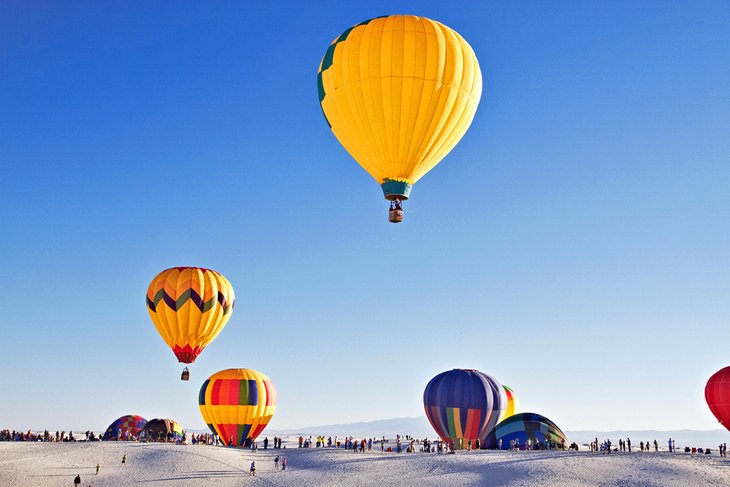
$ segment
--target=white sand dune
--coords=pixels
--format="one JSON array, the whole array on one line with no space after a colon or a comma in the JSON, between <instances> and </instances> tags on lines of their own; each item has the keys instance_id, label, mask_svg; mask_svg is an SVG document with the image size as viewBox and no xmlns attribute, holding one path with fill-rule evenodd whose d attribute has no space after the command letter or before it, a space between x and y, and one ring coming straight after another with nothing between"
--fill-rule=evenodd
<instances>
[{"instance_id":1,"label":"white sand dune","mask_svg":"<svg viewBox=\"0 0 730 487\"><path fill-rule=\"evenodd\" d=\"M663 452L602 454L586 452L499 452L495 451L459 452L453 456L425 453L354 453L350 451L320 448L249 451L224 447L114 442L94 443L24 443L2 442L0 446L0 486L72 486L74 477L80 473L82 485L123 487L132 485L187 486L213 485L219 486L268 485L306 486L371 485L375 486L430 485L450 486L457 485L560 485L583 486L617 485L638 486L671 486L730 485L730 461L717 455L695 455ZM288 463L287 471L274 469L274 457L285 453ZM257 463L257 477L251 478L248 473L251 460ZM97 462L102 466L99 475L94 475ZM123 466L120 459L127 454L127 464Z\"/></svg>"}]
</instances>

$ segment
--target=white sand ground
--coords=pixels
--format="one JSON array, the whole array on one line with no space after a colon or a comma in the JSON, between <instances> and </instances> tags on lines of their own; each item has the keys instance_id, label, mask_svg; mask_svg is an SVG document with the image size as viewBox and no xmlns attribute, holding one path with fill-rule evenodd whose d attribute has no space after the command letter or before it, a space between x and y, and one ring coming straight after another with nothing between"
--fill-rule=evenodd
<instances>
[{"instance_id":1,"label":"white sand ground","mask_svg":"<svg viewBox=\"0 0 730 487\"><path fill-rule=\"evenodd\" d=\"M348 451L322 448L249 451L224 447L114 442L42 443L0 442L0 486L73 486L73 478L80 473L83 485L124 487L133 485L154 486L242 486L246 485L299 486L384 486L423 485L456 486L466 485L491 486L555 485L570 486L730 486L730 461L717 455L695 455L665 452L600 454L588 452L499 452L495 451L459 452L453 456L427 453L353 453ZM273 458L284 453L289 463L286 471L275 470ZM257 477L249 477L248 472L251 461L257 462ZM102 466L99 475L94 475L97 462ZM127 454L127 465L121 465L122 454Z\"/></svg>"}]
</instances>

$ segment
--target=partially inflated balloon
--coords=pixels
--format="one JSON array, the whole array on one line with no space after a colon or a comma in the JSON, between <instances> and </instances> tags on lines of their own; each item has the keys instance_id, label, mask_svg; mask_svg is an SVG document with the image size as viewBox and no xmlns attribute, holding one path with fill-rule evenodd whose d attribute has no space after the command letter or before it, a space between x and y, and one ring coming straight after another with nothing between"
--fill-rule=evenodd
<instances>
[{"instance_id":1,"label":"partially inflated balloon","mask_svg":"<svg viewBox=\"0 0 730 487\"><path fill-rule=\"evenodd\" d=\"M137 436L147 423L146 419L138 415L128 415L120 417L116 420L108 427L103 436L104 440L112 440L116 439L129 440Z\"/></svg>"},{"instance_id":2,"label":"partially inflated balloon","mask_svg":"<svg viewBox=\"0 0 730 487\"><path fill-rule=\"evenodd\" d=\"M474 117L482 93L482 78L478 61L470 45L454 30L436 21L411 15L394 15L367 20L346 30L332 42L321 61L317 80L320 104L326 119L337 139L359 164L381 185L387 200L408 200L412 185L443 159L465 134Z\"/></svg>"},{"instance_id":3,"label":"partially inflated balloon","mask_svg":"<svg viewBox=\"0 0 730 487\"><path fill-rule=\"evenodd\" d=\"M711 376L706 385L705 392L706 401L712 413L724 427L730 430L730 365L720 370Z\"/></svg>"},{"instance_id":4,"label":"partially inflated balloon","mask_svg":"<svg viewBox=\"0 0 730 487\"><path fill-rule=\"evenodd\" d=\"M555 448L564 448L567 441L565 435L557 425L547 418L541 415L533 413L518 413L500 422L487 437L485 448L492 449L496 448L509 449L513 441L516 442L516 446L521 449L526 449L529 443L530 448L537 449ZM544 444L547 439L548 445Z\"/></svg>"},{"instance_id":5,"label":"partially inflated balloon","mask_svg":"<svg viewBox=\"0 0 730 487\"><path fill-rule=\"evenodd\" d=\"M155 277L149 286L146 297L148 312L157 330L179 361L187 364L192 363L206 346L220 333L232 314L235 298L233 289L228 280L216 271L194 267L175 267L162 272Z\"/></svg>"},{"instance_id":6,"label":"partially inflated balloon","mask_svg":"<svg viewBox=\"0 0 730 487\"><path fill-rule=\"evenodd\" d=\"M467 369L455 369L437 375L428 384L424 392L424 406L426 415L436 432L445 442L453 444L455 448L466 448L470 439L473 448L477 445L475 440L479 439L482 446L487 435L497 423L504 411L507 402L504 389L500 383L490 376L479 371Z\"/></svg>"},{"instance_id":7,"label":"partially inflated balloon","mask_svg":"<svg viewBox=\"0 0 730 487\"><path fill-rule=\"evenodd\" d=\"M505 390L507 401L507 405L505 410L501 418L500 417L500 421L505 419L519 412L519 401L513 390L507 386L503 386Z\"/></svg>"},{"instance_id":8,"label":"partially inflated balloon","mask_svg":"<svg viewBox=\"0 0 730 487\"><path fill-rule=\"evenodd\" d=\"M216 373L203 383L199 396L200 411L206 423L212 432L218 435L225 445L241 446L247 439L255 440L272 418L276 407L277 393L272 381L265 375L252 369L228 369Z\"/></svg>"},{"instance_id":9,"label":"partially inflated balloon","mask_svg":"<svg viewBox=\"0 0 730 487\"><path fill-rule=\"evenodd\" d=\"M143 436L154 441L164 441L168 439L176 440L181 439L184 435L184 431L180 423L170 419L164 418L156 418L147 422L140 432L140 436Z\"/></svg>"}]
</instances>

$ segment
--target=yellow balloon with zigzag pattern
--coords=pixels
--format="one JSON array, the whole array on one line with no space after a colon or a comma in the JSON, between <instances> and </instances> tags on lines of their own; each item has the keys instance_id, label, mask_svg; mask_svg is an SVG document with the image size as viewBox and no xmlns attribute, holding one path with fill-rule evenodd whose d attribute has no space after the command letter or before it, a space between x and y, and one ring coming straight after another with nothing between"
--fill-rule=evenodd
<instances>
[{"instance_id":1,"label":"yellow balloon with zigzag pattern","mask_svg":"<svg viewBox=\"0 0 730 487\"><path fill-rule=\"evenodd\" d=\"M146 299L148 312L157 330L180 362L187 364L193 363L202 350L219 334L228 321L233 311L235 298L234 291L229 281L217 271L195 267L175 267L163 271L154 278L148 288Z\"/></svg>"}]
</instances>

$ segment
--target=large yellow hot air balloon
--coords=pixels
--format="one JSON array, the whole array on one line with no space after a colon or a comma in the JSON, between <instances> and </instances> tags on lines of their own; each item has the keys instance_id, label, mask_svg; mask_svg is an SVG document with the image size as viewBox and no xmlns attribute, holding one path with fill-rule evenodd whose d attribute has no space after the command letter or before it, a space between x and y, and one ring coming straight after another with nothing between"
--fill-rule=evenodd
<instances>
[{"instance_id":1,"label":"large yellow hot air balloon","mask_svg":"<svg viewBox=\"0 0 730 487\"><path fill-rule=\"evenodd\" d=\"M228 321L233 311L235 297L233 289L228 280L216 271L194 267L174 267L166 270L157 275L148 287L146 301L149 314L157 330L181 363L191 364L202 351L220 332ZM183 379L187 380L188 375L184 372Z\"/></svg>"},{"instance_id":2,"label":"large yellow hot air balloon","mask_svg":"<svg viewBox=\"0 0 730 487\"><path fill-rule=\"evenodd\" d=\"M218 435L226 446L240 446L256 439L272 418L276 408L277 393L272 381L265 375L252 369L227 369L214 374L203 383L199 395L199 405L202 416L212 432Z\"/></svg>"},{"instance_id":3,"label":"large yellow hot air balloon","mask_svg":"<svg viewBox=\"0 0 730 487\"><path fill-rule=\"evenodd\" d=\"M463 136L473 120L481 95L482 77L477 59L470 45L455 31L436 21L410 15L394 15L367 20L344 31L328 48L320 64L318 76L319 99L324 114L335 136L356 161L381 185L386 198L401 211L400 201L408 199L412 185L444 158ZM402 210L399 217L390 219L395 222L402 220Z\"/></svg>"}]
</instances>

